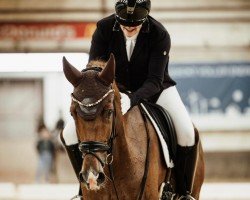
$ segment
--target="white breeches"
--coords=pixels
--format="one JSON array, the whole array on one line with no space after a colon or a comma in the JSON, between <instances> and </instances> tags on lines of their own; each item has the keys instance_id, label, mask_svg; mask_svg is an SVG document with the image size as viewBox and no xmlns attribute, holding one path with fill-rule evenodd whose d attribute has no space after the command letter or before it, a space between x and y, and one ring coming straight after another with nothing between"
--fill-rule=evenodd
<instances>
[{"instance_id":1,"label":"white breeches","mask_svg":"<svg viewBox=\"0 0 250 200\"><path fill-rule=\"evenodd\" d=\"M67 123L62 133L62 135L64 139L66 145L69 146L67 145L72 145L78 143L78 140L76 130L75 123L73 117L71 117L69 121Z\"/></svg>"},{"instance_id":2,"label":"white breeches","mask_svg":"<svg viewBox=\"0 0 250 200\"><path fill-rule=\"evenodd\" d=\"M160 96L156 103L157 104L161 106L167 110L174 124L177 136L177 141L180 146L193 146L195 143L195 139L194 128L190 117L183 103L175 86L173 86L163 90L163 91Z\"/></svg>"},{"instance_id":3,"label":"white breeches","mask_svg":"<svg viewBox=\"0 0 250 200\"><path fill-rule=\"evenodd\" d=\"M161 94L156 104L160 105L168 111L170 115L175 126L176 131L177 135L177 141L180 146L193 146L195 142L195 138L194 129L192 122L186 109L183 103L175 86L173 86L164 90ZM63 137L65 141L66 145L72 145L78 143L78 140L76 132L75 124L73 118L72 118L67 122L66 126L63 131Z\"/></svg>"}]
</instances>

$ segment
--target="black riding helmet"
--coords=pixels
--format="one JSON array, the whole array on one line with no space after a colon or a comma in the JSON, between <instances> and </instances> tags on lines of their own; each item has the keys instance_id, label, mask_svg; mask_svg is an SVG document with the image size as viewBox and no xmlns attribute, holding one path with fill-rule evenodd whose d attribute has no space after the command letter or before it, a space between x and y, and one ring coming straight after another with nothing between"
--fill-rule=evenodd
<instances>
[{"instance_id":1,"label":"black riding helmet","mask_svg":"<svg viewBox=\"0 0 250 200\"><path fill-rule=\"evenodd\" d=\"M151 5L151 1L149 0L118 0L118 1L115 6L115 10L116 14L115 16L118 23L124 26L129 26L131 27L140 25L146 20L148 15L150 11Z\"/></svg>"}]
</instances>

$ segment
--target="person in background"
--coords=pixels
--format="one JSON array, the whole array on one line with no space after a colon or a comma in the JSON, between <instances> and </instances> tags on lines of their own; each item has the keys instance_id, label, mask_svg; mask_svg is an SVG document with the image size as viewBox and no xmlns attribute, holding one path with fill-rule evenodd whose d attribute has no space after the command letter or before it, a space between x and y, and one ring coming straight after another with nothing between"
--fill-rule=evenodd
<instances>
[{"instance_id":1,"label":"person in background","mask_svg":"<svg viewBox=\"0 0 250 200\"><path fill-rule=\"evenodd\" d=\"M54 143L53 143L51 134L46 127L42 127L44 128L41 128L39 134L39 138L37 142L36 147L38 154L38 163L36 175L36 181L37 183L41 183L43 182L48 183L50 182L50 178L53 162L54 157L55 153L55 148Z\"/></svg>"},{"instance_id":2,"label":"person in background","mask_svg":"<svg viewBox=\"0 0 250 200\"><path fill-rule=\"evenodd\" d=\"M61 110L59 112L59 117L56 123L54 130L52 131L54 144L55 144L56 151L60 151L64 152L64 149L62 145L61 144L60 138L60 134L63 130L65 126L65 123L63 118L63 114Z\"/></svg>"},{"instance_id":3,"label":"person in background","mask_svg":"<svg viewBox=\"0 0 250 200\"><path fill-rule=\"evenodd\" d=\"M52 140L54 144L55 150L53 162L52 168L52 172L53 182L58 182L58 169L57 165L59 157L60 157L60 153L65 153L63 146L60 140L60 134L64 128L65 124L64 120L63 119L63 115L61 109L59 112L59 117L56 123L54 130L52 132Z\"/></svg>"}]
</instances>

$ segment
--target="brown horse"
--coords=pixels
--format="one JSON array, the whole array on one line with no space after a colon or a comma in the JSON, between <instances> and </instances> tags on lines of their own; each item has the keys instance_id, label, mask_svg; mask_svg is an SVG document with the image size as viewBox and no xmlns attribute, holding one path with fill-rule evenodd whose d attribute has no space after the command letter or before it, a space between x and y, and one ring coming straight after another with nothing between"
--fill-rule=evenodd
<instances>
[{"instance_id":1,"label":"brown horse","mask_svg":"<svg viewBox=\"0 0 250 200\"><path fill-rule=\"evenodd\" d=\"M159 199L159 193L160 187L169 171L164 161L163 156L158 137L154 129L149 120L143 118L138 106L135 106L124 115L122 115L121 110L120 93L114 81L115 73L115 61L112 54L108 62L94 61L90 62L85 70L81 72L74 68L64 57L63 61L64 73L69 82L74 86L74 90L72 94L72 102L70 110L75 122L79 142L79 148L83 154L83 160L82 169L80 175L81 183L81 187L83 194L83 199L99 200L134 200L138 199L153 200ZM200 146L192 195L199 200L199 194L204 178L204 164L202 147ZM198 138L198 132L195 137Z\"/></svg>"}]
</instances>

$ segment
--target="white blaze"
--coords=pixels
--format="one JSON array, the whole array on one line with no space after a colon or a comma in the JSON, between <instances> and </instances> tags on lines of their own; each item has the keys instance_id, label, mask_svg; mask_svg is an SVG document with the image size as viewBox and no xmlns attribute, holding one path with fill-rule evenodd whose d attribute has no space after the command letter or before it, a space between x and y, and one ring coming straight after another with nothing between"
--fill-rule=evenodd
<instances>
[{"instance_id":1,"label":"white blaze","mask_svg":"<svg viewBox=\"0 0 250 200\"><path fill-rule=\"evenodd\" d=\"M88 177L87 182L89 185L89 189L92 190L98 190L100 188L97 184L97 179L99 175L95 176L92 172L90 172Z\"/></svg>"}]
</instances>

